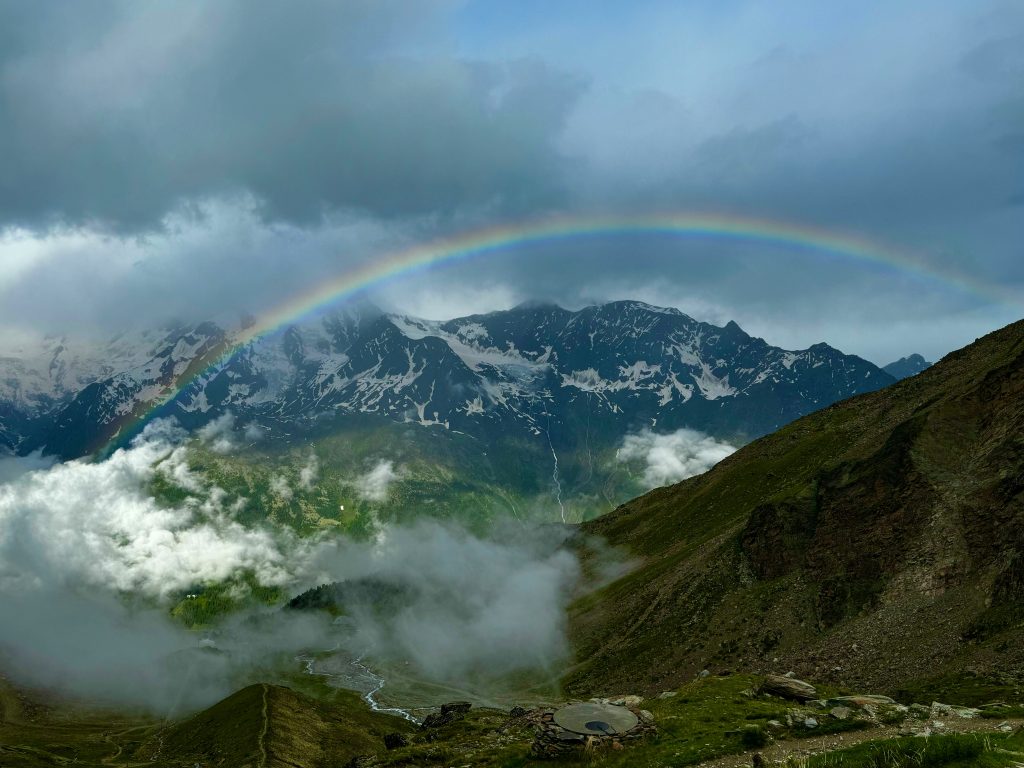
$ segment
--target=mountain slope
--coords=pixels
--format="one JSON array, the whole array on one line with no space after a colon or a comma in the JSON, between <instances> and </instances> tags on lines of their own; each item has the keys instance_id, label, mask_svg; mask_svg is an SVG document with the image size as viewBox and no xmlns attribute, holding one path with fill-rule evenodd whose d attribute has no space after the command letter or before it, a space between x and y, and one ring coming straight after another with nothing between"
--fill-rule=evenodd
<instances>
[{"instance_id":1,"label":"mountain slope","mask_svg":"<svg viewBox=\"0 0 1024 768\"><path fill-rule=\"evenodd\" d=\"M270 768L296 767L323 768L344 764L356 755L378 752L385 734L411 731L410 723L400 718L371 712L355 693L338 691L333 702L319 701L289 688L267 684L258 684L243 688L222 701L159 733L138 751L137 757L162 764L168 761L178 764L215 764L227 767L249 765Z\"/></svg>"},{"instance_id":2,"label":"mountain slope","mask_svg":"<svg viewBox=\"0 0 1024 768\"><path fill-rule=\"evenodd\" d=\"M704 475L652 492L582 527L628 549L641 561L631 573L574 605L571 630L580 662L567 678L570 691L611 690L630 682L654 690L668 688L705 667L790 670L813 678L893 690L902 685L924 685L932 676L974 673L1020 688L1024 666L1024 602L1024 322L1018 322L950 355L920 375L819 411L743 448Z\"/></svg>"}]
</instances>

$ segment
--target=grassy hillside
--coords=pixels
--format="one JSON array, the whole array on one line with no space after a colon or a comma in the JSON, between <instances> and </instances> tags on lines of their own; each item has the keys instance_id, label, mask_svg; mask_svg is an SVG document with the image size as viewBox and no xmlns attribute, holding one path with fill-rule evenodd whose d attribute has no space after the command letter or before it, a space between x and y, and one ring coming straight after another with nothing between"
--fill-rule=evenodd
<instances>
[{"instance_id":1,"label":"grassy hillside","mask_svg":"<svg viewBox=\"0 0 1024 768\"><path fill-rule=\"evenodd\" d=\"M215 705L154 735L135 755L137 759L169 763L277 768L300 765L304 768L323 768L344 764L354 756L378 751L385 733L409 732L412 727L405 720L371 712L355 693L340 691L334 693L330 701L317 700L289 688L266 684L247 686Z\"/></svg>"},{"instance_id":2,"label":"grassy hillside","mask_svg":"<svg viewBox=\"0 0 1024 768\"><path fill-rule=\"evenodd\" d=\"M572 608L572 634L579 662L565 678L571 692L602 692L628 687L652 691L672 687L704 668L789 669L818 679L885 690L911 689L920 692L957 684L967 676L986 690L1019 696L1024 683L1024 482L1024 321L978 340L919 375L877 392L853 398L801 419L737 452L705 475L649 493L582 527L630 550L641 561L628 575L578 601Z\"/></svg>"}]
</instances>

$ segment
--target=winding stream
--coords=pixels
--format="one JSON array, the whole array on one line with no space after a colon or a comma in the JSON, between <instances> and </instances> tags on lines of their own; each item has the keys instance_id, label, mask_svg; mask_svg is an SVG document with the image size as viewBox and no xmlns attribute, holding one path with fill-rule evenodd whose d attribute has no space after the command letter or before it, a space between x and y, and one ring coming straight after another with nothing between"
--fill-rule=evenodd
<instances>
[{"instance_id":1,"label":"winding stream","mask_svg":"<svg viewBox=\"0 0 1024 768\"><path fill-rule=\"evenodd\" d=\"M385 706L378 701L377 696L386 684L386 679L372 670L363 660L363 655L348 662L348 666L355 668L358 672L355 676L340 673L316 670L317 658L310 656L298 656L297 660L304 662L306 674L326 677L339 687L360 692L362 698L373 711L397 715L411 722L418 724L422 721L405 708ZM336 653L339 649L336 647L325 652Z\"/></svg>"}]
</instances>

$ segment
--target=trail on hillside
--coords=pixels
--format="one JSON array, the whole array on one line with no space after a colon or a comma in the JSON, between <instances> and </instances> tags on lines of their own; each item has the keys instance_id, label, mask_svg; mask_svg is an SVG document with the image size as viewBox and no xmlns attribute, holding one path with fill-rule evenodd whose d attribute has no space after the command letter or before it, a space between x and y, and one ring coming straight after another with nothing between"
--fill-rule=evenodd
<instances>
[{"instance_id":1,"label":"trail on hillside","mask_svg":"<svg viewBox=\"0 0 1024 768\"><path fill-rule=\"evenodd\" d=\"M798 758L841 750L874 740L898 738L906 723L895 726L880 726L868 729L801 739L793 739L777 742L768 747L739 754L731 755L700 763L698 768L743 768L751 765L753 753L760 752L768 764L790 757ZM979 719L959 719L945 720L941 729L932 729L934 733L962 734L973 733L998 733L999 721ZM1005 720L1016 729L1024 726L1024 719L1009 719Z\"/></svg>"}]
</instances>

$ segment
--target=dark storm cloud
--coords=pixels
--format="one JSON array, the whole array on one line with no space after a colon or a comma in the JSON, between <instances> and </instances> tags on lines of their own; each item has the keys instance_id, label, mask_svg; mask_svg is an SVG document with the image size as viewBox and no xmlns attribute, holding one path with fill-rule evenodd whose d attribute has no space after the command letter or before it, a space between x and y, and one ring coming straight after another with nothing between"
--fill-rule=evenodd
<instances>
[{"instance_id":1,"label":"dark storm cloud","mask_svg":"<svg viewBox=\"0 0 1024 768\"><path fill-rule=\"evenodd\" d=\"M803 346L823 339L880 360L917 350L935 356L1024 311L1020 216L1024 190L1024 5L1006 0L869 2L844 7L807 0L775 4L645 1L591 12L556 4L345 2L0 2L0 224L24 228L0 243L0 326L60 332L70 328L119 329L126 325L248 311L256 314L395 249L462 231L557 213L704 210L786 221L876 240L884 253L908 252L929 269L954 275L944 283L820 252L736 243L614 238L510 250L390 285L375 298L395 308L447 317L542 298L569 304L633 296L675 305L716 322L734 318L774 342ZM957 273L993 287L971 293L957 289ZM1022 299L999 307L989 300L1016 291Z\"/></svg>"},{"instance_id":2,"label":"dark storm cloud","mask_svg":"<svg viewBox=\"0 0 1024 768\"><path fill-rule=\"evenodd\" d=\"M266 218L314 223L326 211L355 208L378 216L413 215L477 206L511 211L559 200L564 160L551 144L582 83L537 61L491 62L459 60L448 54L438 24L444 7L437 3L351 2L251 3L241 2L104 2L83 4L3 2L0 13L0 223L38 226L47 222L96 223L124 231L157 227L167 212L197 199L243 193L256 197Z\"/></svg>"}]
</instances>

